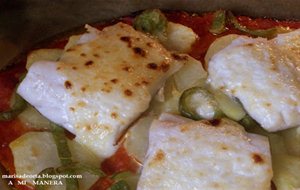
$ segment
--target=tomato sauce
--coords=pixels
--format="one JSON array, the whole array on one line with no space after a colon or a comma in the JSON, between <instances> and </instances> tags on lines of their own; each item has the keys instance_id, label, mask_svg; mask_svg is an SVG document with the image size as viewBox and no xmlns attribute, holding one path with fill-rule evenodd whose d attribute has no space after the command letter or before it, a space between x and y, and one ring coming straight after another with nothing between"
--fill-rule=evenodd
<instances>
[{"instance_id":1,"label":"tomato sauce","mask_svg":"<svg viewBox=\"0 0 300 190\"><path fill-rule=\"evenodd\" d=\"M202 15L190 14L183 12L167 12L165 14L169 21L170 21L182 24L192 28L199 37L195 44L194 44L190 55L204 63L204 57L207 50L210 45L215 39L224 35L235 33L236 34L242 34L231 26L227 26L227 31L219 35L213 35L208 31L213 19L213 13L207 13ZM6 169L9 174L14 174L15 172L12 153L9 147L9 143L29 131L31 130L26 128L18 119L12 121L0 122L0 162ZM19 80L19 78L25 71L25 66L26 58L16 62L19 63L8 68L4 71L0 71L0 111L4 111L8 109L11 96ZM124 147L121 147L113 156L102 162L101 167L103 171L110 175L116 172L127 171L137 172L139 167L133 158L128 155ZM281 21L262 18L254 19L244 16L238 16L237 18L240 23L251 29L265 29L277 26L281 26L293 28L300 28L300 22L294 21ZM63 49L69 37L63 36L55 39L48 43L44 43L36 48L34 49L43 48L59 48ZM113 183L111 179L107 177L101 178L89 189L94 190L105 190ZM91 24L100 30L105 26L121 21L128 24L132 24L133 20L133 17L124 17L119 20L116 20L111 23L105 24ZM18 186L17 189L32 189L32 187L22 186ZM69 138L75 138L71 134L67 133Z\"/></svg>"}]
</instances>

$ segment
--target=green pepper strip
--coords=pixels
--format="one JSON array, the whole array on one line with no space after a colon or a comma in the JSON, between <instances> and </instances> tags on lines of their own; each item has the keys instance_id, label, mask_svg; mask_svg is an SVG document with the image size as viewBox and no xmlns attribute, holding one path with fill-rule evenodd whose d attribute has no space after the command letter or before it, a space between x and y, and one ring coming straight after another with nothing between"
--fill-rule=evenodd
<instances>
[{"instance_id":1,"label":"green pepper strip","mask_svg":"<svg viewBox=\"0 0 300 190\"><path fill-rule=\"evenodd\" d=\"M100 177L104 177L105 173L99 169L88 165L76 163L72 162L72 158L71 153L68 147L67 140L66 135L65 137L64 129L59 126L53 123L51 123L53 137L56 144L57 150L62 166L56 169L52 168L47 168L40 172L38 176L42 176L48 174L48 175L65 174L70 174L72 175L76 173L83 172L87 172L96 175ZM118 178L124 176L126 172L122 172L110 177L116 181L111 187L112 190L130 190L129 186L125 180L123 180ZM78 180L75 178L66 178L66 190L78 190ZM45 190L45 186L41 186L37 185L37 190ZM49 178L37 178L36 181L43 181Z\"/></svg>"},{"instance_id":2,"label":"green pepper strip","mask_svg":"<svg viewBox=\"0 0 300 190\"><path fill-rule=\"evenodd\" d=\"M12 120L18 116L27 106L27 102L19 95L16 92L17 89L19 85L20 84L18 84L13 94L12 98L14 102L14 103L8 111L0 112L0 121L8 121ZM27 73L23 73L19 78L19 83L25 78L26 74Z\"/></svg>"},{"instance_id":3,"label":"green pepper strip","mask_svg":"<svg viewBox=\"0 0 300 190\"><path fill-rule=\"evenodd\" d=\"M62 166L67 166L72 163L72 156L68 146L67 139L65 135L64 130L62 127L58 126L55 124L51 123L51 125L53 129L52 133L54 140L56 144L57 150ZM78 180L75 178L66 178L66 190L74 190L78 189ZM72 169L69 170L65 172L68 174L73 174L76 172Z\"/></svg>"},{"instance_id":4,"label":"green pepper strip","mask_svg":"<svg viewBox=\"0 0 300 190\"><path fill-rule=\"evenodd\" d=\"M238 22L237 18L234 16L232 12L228 12L228 18L230 23L232 23L235 28L240 31L243 32L247 33L253 36L259 37L272 38L276 36L278 32L278 29L276 27L268 29L263 30L257 29L249 29L245 26L244 26Z\"/></svg>"},{"instance_id":5,"label":"green pepper strip","mask_svg":"<svg viewBox=\"0 0 300 190\"><path fill-rule=\"evenodd\" d=\"M178 107L181 114L186 117L190 118L194 120L199 120L203 119L203 117L197 113L195 106L197 106L198 105L194 105L190 102L193 95L197 94L201 94L206 97L208 98L202 100L206 101L210 101L210 103L214 108L215 113L214 118L219 118L224 115L223 114L223 113L218 106L218 104L217 102L211 94L206 90L200 87L192 87L192 88L185 90L182 94L179 100L179 104Z\"/></svg>"},{"instance_id":6,"label":"green pepper strip","mask_svg":"<svg viewBox=\"0 0 300 190\"><path fill-rule=\"evenodd\" d=\"M109 189L110 190L130 190L130 188L126 181L125 180L121 180L119 181L118 181L112 185Z\"/></svg>"},{"instance_id":7,"label":"green pepper strip","mask_svg":"<svg viewBox=\"0 0 300 190\"><path fill-rule=\"evenodd\" d=\"M0 113L0 121L9 121L15 118L26 108L27 104L25 100L15 92L14 93L13 98L14 96L14 101L15 101L13 105L10 109L11 110L5 111Z\"/></svg>"},{"instance_id":8,"label":"green pepper strip","mask_svg":"<svg viewBox=\"0 0 300 190\"><path fill-rule=\"evenodd\" d=\"M239 121L240 124L246 128L253 128L259 126L259 125L252 117L247 114Z\"/></svg>"},{"instance_id":9,"label":"green pepper strip","mask_svg":"<svg viewBox=\"0 0 300 190\"><path fill-rule=\"evenodd\" d=\"M213 20L212 24L209 30L211 33L216 34L220 34L226 30L226 11L224 10L219 10L215 12L213 16L214 17Z\"/></svg>"},{"instance_id":10,"label":"green pepper strip","mask_svg":"<svg viewBox=\"0 0 300 190\"><path fill-rule=\"evenodd\" d=\"M39 173L37 178L35 180L36 184L35 187L37 190L46 190L47 188L47 186L45 185L38 185L45 181L50 181L54 179L50 178L51 177L55 175L57 175L57 174L56 170L52 167L49 168L47 168L43 170Z\"/></svg>"}]
</instances>

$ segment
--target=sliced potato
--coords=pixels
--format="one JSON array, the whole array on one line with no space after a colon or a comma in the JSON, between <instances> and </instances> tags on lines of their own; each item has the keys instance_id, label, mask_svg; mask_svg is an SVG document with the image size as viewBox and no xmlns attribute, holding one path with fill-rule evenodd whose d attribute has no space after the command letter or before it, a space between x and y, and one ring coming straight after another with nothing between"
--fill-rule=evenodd
<instances>
[{"instance_id":1,"label":"sliced potato","mask_svg":"<svg viewBox=\"0 0 300 190\"><path fill-rule=\"evenodd\" d=\"M212 56L217 53L221 50L225 48L227 46L235 39L240 35L232 34L230 34L216 39L210 46L207 51L206 55L205 56L205 68L208 68L208 64Z\"/></svg>"},{"instance_id":2,"label":"sliced potato","mask_svg":"<svg viewBox=\"0 0 300 190\"><path fill-rule=\"evenodd\" d=\"M284 142L286 146L288 153L292 155L300 157L300 127L295 127L297 128L293 128L282 131L281 133L283 137Z\"/></svg>"},{"instance_id":3,"label":"sliced potato","mask_svg":"<svg viewBox=\"0 0 300 190\"><path fill-rule=\"evenodd\" d=\"M179 91L175 90L171 92L172 94L173 95L169 97L164 99L164 101L162 102L155 99L151 101L149 108L147 112L157 116L164 112L172 113L175 114L179 114L178 106L179 100L181 94Z\"/></svg>"},{"instance_id":4,"label":"sliced potato","mask_svg":"<svg viewBox=\"0 0 300 190\"><path fill-rule=\"evenodd\" d=\"M94 154L88 149L84 147L84 146L73 140L69 140L68 142L69 148L72 154L72 158L74 162L78 162L82 164L84 164L98 168L100 167L101 160ZM81 173L82 177L82 179L78 179L79 183L79 190L86 190L90 188L97 180L99 177L95 175L91 174L87 172L83 172L85 173Z\"/></svg>"},{"instance_id":5,"label":"sliced potato","mask_svg":"<svg viewBox=\"0 0 300 190\"><path fill-rule=\"evenodd\" d=\"M12 151L14 157L14 161L16 172L16 174L22 175L25 174L32 175L37 174L46 168L51 167L60 167L60 160L58 156L56 146L53 138L51 132L28 132L15 140L9 145ZM26 178L25 180L32 184L34 179L30 178Z\"/></svg>"},{"instance_id":6,"label":"sliced potato","mask_svg":"<svg viewBox=\"0 0 300 190\"><path fill-rule=\"evenodd\" d=\"M178 106L181 93L177 91L175 91L174 93L173 91L173 96L161 104L161 110L160 114L161 113L165 112L175 114L179 114L179 111Z\"/></svg>"},{"instance_id":7,"label":"sliced potato","mask_svg":"<svg viewBox=\"0 0 300 190\"><path fill-rule=\"evenodd\" d=\"M178 91L176 87L175 81L173 76L172 76L168 78L165 83L163 87L164 91L164 100L166 100L170 98L174 95L174 92Z\"/></svg>"},{"instance_id":8,"label":"sliced potato","mask_svg":"<svg viewBox=\"0 0 300 190\"><path fill-rule=\"evenodd\" d=\"M193 44L194 44L198 37L197 35L192 29L181 24L170 22L168 22L166 34L166 38L164 39L160 39L162 43L168 50L175 51L181 53L188 53L191 49Z\"/></svg>"},{"instance_id":9,"label":"sliced potato","mask_svg":"<svg viewBox=\"0 0 300 190\"><path fill-rule=\"evenodd\" d=\"M63 50L61 49L38 49L33 51L28 55L26 65L26 69L28 70L33 63L37 61L45 60L50 61L57 61L61 56L63 52Z\"/></svg>"},{"instance_id":10,"label":"sliced potato","mask_svg":"<svg viewBox=\"0 0 300 190\"><path fill-rule=\"evenodd\" d=\"M179 98L181 94L182 93L177 90L173 75L170 77L169 77L162 88L163 90L162 89L163 94L158 96L163 96L163 98L154 98L151 102L147 112L152 113L150 114L158 116L163 112L167 112L175 114L178 114L178 106ZM164 99L163 100L163 101L160 100Z\"/></svg>"},{"instance_id":11,"label":"sliced potato","mask_svg":"<svg viewBox=\"0 0 300 190\"><path fill-rule=\"evenodd\" d=\"M30 128L43 129L49 129L51 128L50 123L50 121L38 112L35 108L30 105L27 105L27 107L18 117L26 127Z\"/></svg>"},{"instance_id":12,"label":"sliced potato","mask_svg":"<svg viewBox=\"0 0 300 190\"><path fill-rule=\"evenodd\" d=\"M60 160L57 153L56 145L52 136L52 133L48 132L28 132L20 137L14 141L9 145L12 151L14 157L14 161L16 170L16 174L20 175L25 174L31 174L33 175L38 174L44 169L49 167L53 167L55 168L61 166ZM100 165L100 161L97 156L92 153L87 149L75 141L68 140L68 144L71 152L73 161L97 167L101 166ZM86 173L82 173L82 179L78 179L79 183L79 190L87 190L98 178L98 176L93 175ZM64 185L60 186L49 186L48 190L49 189L54 190L61 190L66 189ZM25 178L26 181L32 184L34 179L30 178Z\"/></svg>"},{"instance_id":13,"label":"sliced potato","mask_svg":"<svg viewBox=\"0 0 300 190\"><path fill-rule=\"evenodd\" d=\"M282 137L276 134L270 134L269 136L271 147L272 156L273 170L274 174L273 181L275 183L277 190L296 190L300 188L299 172L300 170L300 157L289 155L286 151L283 139Z\"/></svg>"},{"instance_id":14,"label":"sliced potato","mask_svg":"<svg viewBox=\"0 0 300 190\"><path fill-rule=\"evenodd\" d=\"M186 55L183 55L188 59L184 60L183 59L184 65L179 71L174 74L174 79L177 90L181 92L189 88L196 86L203 86L205 83L207 77L207 73L202 66L201 62L195 59L190 56Z\"/></svg>"},{"instance_id":15,"label":"sliced potato","mask_svg":"<svg viewBox=\"0 0 300 190\"><path fill-rule=\"evenodd\" d=\"M124 141L124 145L128 153L133 156L139 161L142 163L146 154L148 146L148 135L150 126L152 122L155 117L153 116L146 116L139 119L136 124L131 127L128 131L126 135L126 137Z\"/></svg>"}]
</instances>

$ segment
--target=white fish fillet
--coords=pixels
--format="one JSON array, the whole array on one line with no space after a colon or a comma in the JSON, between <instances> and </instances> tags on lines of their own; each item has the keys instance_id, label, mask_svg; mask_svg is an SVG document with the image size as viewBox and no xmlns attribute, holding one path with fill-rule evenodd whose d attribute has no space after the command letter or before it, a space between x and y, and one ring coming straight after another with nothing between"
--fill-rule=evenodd
<instances>
[{"instance_id":1,"label":"white fish fillet","mask_svg":"<svg viewBox=\"0 0 300 190\"><path fill-rule=\"evenodd\" d=\"M116 143L117 138L121 135L125 128L138 117L141 113L147 109L151 98L163 84L167 77L179 69L181 64L174 61L170 53L166 50L155 40L140 32L136 31L129 25L120 23L105 28L101 31L89 28L90 33L82 35L77 43L73 46L67 48L58 62L52 62L42 61L34 63L30 68L27 75L18 88L18 93L50 120L61 125L76 135L76 140L85 145L99 156L103 157L107 157L113 154L117 148Z\"/></svg>"},{"instance_id":2,"label":"white fish fillet","mask_svg":"<svg viewBox=\"0 0 300 190\"><path fill-rule=\"evenodd\" d=\"M239 99L248 113L264 128L269 131L276 131L298 126L300 125L300 33L300 29L292 32L280 35L272 40L258 38L254 39L246 36L241 36L234 40L225 48L214 55L210 60L208 69L209 75L208 81L214 88L218 88L229 95Z\"/></svg>"},{"instance_id":3,"label":"white fish fillet","mask_svg":"<svg viewBox=\"0 0 300 190\"><path fill-rule=\"evenodd\" d=\"M272 174L271 157L267 138L259 135L246 133L241 126L229 120L221 120L220 123L215 122L201 121L193 122L178 118L174 118L162 115L159 120L153 121L150 131L149 147L137 190L181 190L185 189L194 190L215 190L219 189L226 190L270 190Z\"/></svg>"}]
</instances>

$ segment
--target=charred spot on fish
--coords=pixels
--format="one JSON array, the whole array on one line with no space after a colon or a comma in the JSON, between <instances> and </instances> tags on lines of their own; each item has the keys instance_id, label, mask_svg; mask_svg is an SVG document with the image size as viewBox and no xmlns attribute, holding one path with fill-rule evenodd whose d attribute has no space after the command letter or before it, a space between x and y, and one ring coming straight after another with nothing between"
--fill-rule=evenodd
<instances>
[{"instance_id":1,"label":"charred spot on fish","mask_svg":"<svg viewBox=\"0 0 300 190\"><path fill-rule=\"evenodd\" d=\"M115 84L118 82L118 79L114 78L115 79L111 79L110 81Z\"/></svg>"},{"instance_id":2,"label":"charred spot on fish","mask_svg":"<svg viewBox=\"0 0 300 190\"><path fill-rule=\"evenodd\" d=\"M222 145L221 148L223 150L228 150L228 147L224 145Z\"/></svg>"},{"instance_id":3,"label":"charred spot on fish","mask_svg":"<svg viewBox=\"0 0 300 190\"><path fill-rule=\"evenodd\" d=\"M264 161L262 157L260 157L262 156L256 153L254 153L252 154L252 158L254 162L255 163L260 164L264 163Z\"/></svg>"},{"instance_id":4,"label":"charred spot on fish","mask_svg":"<svg viewBox=\"0 0 300 190\"><path fill-rule=\"evenodd\" d=\"M168 63L164 62L162 62L160 66L160 67L163 72L167 72L169 70L170 66Z\"/></svg>"},{"instance_id":5,"label":"charred spot on fish","mask_svg":"<svg viewBox=\"0 0 300 190\"><path fill-rule=\"evenodd\" d=\"M148 81L144 80L141 82L143 85L148 85L150 83Z\"/></svg>"},{"instance_id":6,"label":"charred spot on fish","mask_svg":"<svg viewBox=\"0 0 300 190\"><path fill-rule=\"evenodd\" d=\"M184 55L181 55L173 53L172 56L175 60L181 61L185 61L188 60L188 56Z\"/></svg>"},{"instance_id":7,"label":"charred spot on fish","mask_svg":"<svg viewBox=\"0 0 300 190\"><path fill-rule=\"evenodd\" d=\"M120 37L120 40L124 42L126 42L128 47L132 47L132 42L130 37L128 36L124 36Z\"/></svg>"},{"instance_id":8,"label":"charred spot on fish","mask_svg":"<svg viewBox=\"0 0 300 190\"><path fill-rule=\"evenodd\" d=\"M140 56L145 57L146 55L146 51L139 47L134 47L133 49L134 53Z\"/></svg>"},{"instance_id":9,"label":"charred spot on fish","mask_svg":"<svg viewBox=\"0 0 300 190\"><path fill-rule=\"evenodd\" d=\"M100 57L99 54L95 54L97 53L93 54L94 57L99 58Z\"/></svg>"},{"instance_id":10,"label":"charred spot on fish","mask_svg":"<svg viewBox=\"0 0 300 190\"><path fill-rule=\"evenodd\" d=\"M154 47L154 43L148 42L145 44L149 47Z\"/></svg>"},{"instance_id":11,"label":"charred spot on fish","mask_svg":"<svg viewBox=\"0 0 300 190\"><path fill-rule=\"evenodd\" d=\"M150 161L149 165L155 165L160 163L164 161L166 157L166 156L163 150L159 149L155 154L154 158Z\"/></svg>"},{"instance_id":12,"label":"charred spot on fish","mask_svg":"<svg viewBox=\"0 0 300 190\"><path fill-rule=\"evenodd\" d=\"M214 120L209 120L209 123L213 126L217 127L221 122L221 120L219 119L212 119Z\"/></svg>"},{"instance_id":13,"label":"charred spot on fish","mask_svg":"<svg viewBox=\"0 0 300 190\"><path fill-rule=\"evenodd\" d=\"M72 67L73 70L77 70L77 67L75 66Z\"/></svg>"},{"instance_id":14,"label":"charred spot on fish","mask_svg":"<svg viewBox=\"0 0 300 190\"><path fill-rule=\"evenodd\" d=\"M73 107L68 108L70 109L70 111L74 112L75 110L75 108Z\"/></svg>"},{"instance_id":15,"label":"charred spot on fish","mask_svg":"<svg viewBox=\"0 0 300 190\"><path fill-rule=\"evenodd\" d=\"M67 80L68 81L65 81L64 85L66 89L71 89L72 87L72 83L71 82Z\"/></svg>"},{"instance_id":16,"label":"charred spot on fish","mask_svg":"<svg viewBox=\"0 0 300 190\"><path fill-rule=\"evenodd\" d=\"M125 91L124 89L124 94L127 96L132 96L133 92L131 90L127 89Z\"/></svg>"},{"instance_id":17,"label":"charred spot on fish","mask_svg":"<svg viewBox=\"0 0 300 190\"><path fill-rule=\"evenodd\" d=\"M121 69L128 72L132 72L133 70L133 68L129 66L126 66Z\"/></svg>"},{"instance_id":18,"label":"charred spot on fish","mask_svg":"<svg viewBox=\"0 0 300 190\"><path fill-rule=\"evenodd\" d=\"M180 131L183 133L187 131L189 131L190 128L188 126L184 125L180 127Z\"/></svg>"},{"instance_id":19,"label":"charred spot on fish","mask_svg":"<svg viewBox=\"0 0 300 190\"><path fill-rule=\"evenodd\" d=\"M112 118L115 119L119 116L118 115L116 112L112 112L111 115Z\"/></svg>"},{"instance_id":20,"label":"charred spot on fish","mask_svg":"<svg viewBox=\"0 0 300 190\"><path fill-rule=\"evenodd\" d=\"M91 61L87 61L85 64L85 66L90 66L94 64L94 62L90 60Z\"/></svg>"},{"instance_id":21,"label":"charred spot on fish","mask_svg":"<svg viewBox=\"0 0 300 190\"><path fill-rule=\"evenodd\" d=\"M70 52L76 50L72 48L70 48L66 50L66 52Z\"/></svg>"},{"instance_id":22,"label":"charred spot on fish","mask_svg":"<svg viewBox=\"0 0 300 190\"><path fill-rule=\"evenodd\" d=\"M81 87L81 91L84 92L86 91L86 87Z\"/></svg>"},{"instance_id":23,"label":"charred spot on fish","mask_svg":"<svg viewBox=\"0 0 300 190\"><path fill-rule=\"evenodd\" d=\"M109 87L103 87L105 88L101 88L102 93L103 92L110 93L112 89Z\"/></svg>"},{"instance_id":24,"label":"charred spot on fish","mask_svg":"<svg viewBox=\"0 0 300 190\"><path fill-rule=\"evenodd\" d=\"M264 104L268 107L271 107L273 105L270 103L266 103Z\"/></svg>"},{"instance_id":25,"label":"charred spot on fish","mask_svg":"<svg viewBox=\"0 0 300 190\"><path fill-rule=\"evenodd\" d=\"M158 69L158 65L155 63L148 63L147 66L147 68L154 70L157 70Z\"/></svg>"},{"instance_id":26,"label":"charred spot on fish","mask_svg":"<svg viewBox=\"0 0 300 190\"><path fill-rule=\"evenodd\" d=\"M85 128L86 130L90 131L91 130L91 126L90 125L86 125Z\"/></svg>"},{"instance_id":27,"label":"charred spot on fish","mask_svg":"<svg viewBox=\"0 0 300 190\"><path fill-rule=\"evenodd\" d=\"M253 47L255 45L253 43L249 43L244 45L247 47Z\"/></svg>"},{"instance_id":28,"label":"charred spot on fish","mask_svg":"<svg viewBox=\"0 0 300 190\"><path fill-rule=\"evenodd\" d=\"M85 57L86 57L86 54L85 53L81 53L80 56Z\"/></svg>"},{"instance_id":29,"label":"charred spot on fish","mask_svg":"<svg viewBox=\"0 0 300 190\"><path fill-rule=\"evenodd\" d=\"M61 68L62 67L57 67L56 70L60 70Z\"/></svg>"}]
</instances>

